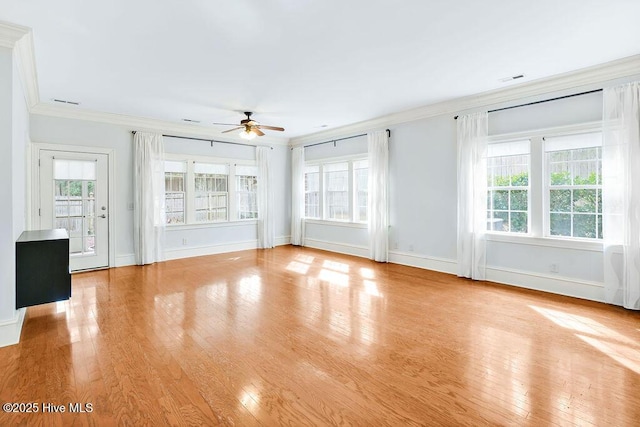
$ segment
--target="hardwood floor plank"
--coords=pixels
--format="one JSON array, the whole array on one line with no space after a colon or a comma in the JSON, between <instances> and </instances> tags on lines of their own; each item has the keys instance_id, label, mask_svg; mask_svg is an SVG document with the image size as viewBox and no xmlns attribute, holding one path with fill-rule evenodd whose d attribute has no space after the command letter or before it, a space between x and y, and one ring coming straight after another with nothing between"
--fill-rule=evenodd
<instances>
[{"instance_id":1,"label":"hardwood floor plank","mask_svg":"<svg viewBox=\"0 0 640 427\"><path fill-rule=\"evenodd\" d=\"M225 425L229 426L288 425L528 425L635 426L640 417L640 314L617 307L489 283L481 283L429 271L286 245L272 250L256 250L75 274L72 300L28 308L20 344L0 349L0 400L4 402L33 402L66 405L66 413L0 413L0 425L145 425L156 426ZM92 413L69 413L69 403L92 403Z\"/></svg>"}]
</instances>

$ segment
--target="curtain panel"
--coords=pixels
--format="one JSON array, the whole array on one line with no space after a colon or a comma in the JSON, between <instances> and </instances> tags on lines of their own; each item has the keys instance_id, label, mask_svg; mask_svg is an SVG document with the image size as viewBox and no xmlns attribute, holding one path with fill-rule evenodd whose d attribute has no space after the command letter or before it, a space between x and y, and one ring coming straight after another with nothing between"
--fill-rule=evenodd
<instances>
[{"instance_id":1,"label":"curtain panel","mask_svg":"<svg viewBox=\"0 0 640 427\"><path fill-rule=\"evenodd\" d=\"M274 206L273 179L273 171L271 165L271 147L256 147L256 158L258 166L258 183L257 194L258 216L258 248L273 248L275 245L275 229Z\"/></svg>"},{"instance_id":2,"label":"curtain panel","mask_svg":"<svg viewBox=\"0 0 640 427\"><path fill-rule=\"evenodd\" d=\"M487 225L486 211L487 197L487 159L488 113L483 112L459 116L457 122L457 183L458 187L457 196L458 221L457 238L457 276L480 280L485 280L486 256L486 241L485 237Z\"/></svg>"},{"instance_id":3,"label":"curtain panel","mask_svg":"<svg viewBox=\"0 0 640 427\"><path fill-rule=\"evenodd\" d=\"M602 161L603 231L605 298L606 302L623 306L628 309L640 310L640 107L640 82L635 82L603 90L603 140Z\"/></svg>"},{"instance_id":4,"label":"curtain panel","mask_svg":"<svg viewBox=\"0 0 640 427\"><path fill-rule=\"evenodd\" d=\"M165 220L164 146L162 134L157 134L142 132L137 132L134 136L134 248L136 264L140 265L149 264L164 260L164 249L163 245Z\"/></svg>"},{"instance_id":5,"label":"curtain panel","mask_svg":"<svg viewBox=\"0 0 640 427\"><path fill-rule=\"evenodd\" d=\"M387 131L375 131L368 134L368 160L369 164L368 183L368 218L369 246L370 258L379 262L388 262L388 237L389 217L388 194L389 168L389 159L388 136Z\"/></svg>"},{"instance_id":6,"label":"curtain panel","mask_svg":"<svg viewBox=\"0 0 640 427\"><path fill-rule=\"evenodd\" d=\"M304 165L305 160L304 153L304 147L294 147L292 151L292 200L291 223L291 245L304 246L304 220L305 198Z\"/></svg>"}]
</instances>

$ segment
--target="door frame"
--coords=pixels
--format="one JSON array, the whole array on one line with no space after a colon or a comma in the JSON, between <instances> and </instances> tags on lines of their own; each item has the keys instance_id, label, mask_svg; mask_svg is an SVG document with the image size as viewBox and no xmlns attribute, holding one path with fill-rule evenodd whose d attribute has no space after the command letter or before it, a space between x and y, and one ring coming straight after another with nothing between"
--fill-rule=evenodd
<instances>
[{"instance_id":1,"label":"door frame","mask_svg":"<svg viewBox=\"0 0 640 427\"><path fill-rule=\"evenodd\" d=\"M39 221L40 197L40 171L39 162L41 150L96 154L103 154L107 156L107 184L108 192L107 197L109 209L108 222L108 268L115 267L115 247L116 243L115 236L115 213L116 207L114 194L115 168L115 154L114 149L99 147L94 147L75 145L67 145L36 142L31 142L31 149L29 151L30 159L27 163L28 167L28 176L31 182L27 184L27 188L30 189L30 194L27 198L27 203L32 207L27 209L27 229L33 230L36 225Z\"/></svg>"}]
</instances>

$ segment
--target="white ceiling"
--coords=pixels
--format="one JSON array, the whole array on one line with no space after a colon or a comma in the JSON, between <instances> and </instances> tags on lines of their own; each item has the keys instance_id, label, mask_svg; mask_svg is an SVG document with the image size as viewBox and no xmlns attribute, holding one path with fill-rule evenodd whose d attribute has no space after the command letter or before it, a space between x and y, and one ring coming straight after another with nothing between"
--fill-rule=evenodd
<instances>
[{"instance_id":1,"label":"white ceiling","mask_svg":"<svg viewBox=\"0 0 640 427\"><path fill-rule=\"evenodd\" d=\"M0 0L0 20L32 27L41 102L51 103L53 98L82 102L78 108L179 122L184 118L199 120L203 126L215 122L238 123L242 111L256 111L254 118L262 123L286 127L285 138L304 135L458 97L465 96L579 69L640 53L640 0L487 0L428 0L379 1L365 0L188 0L184 1L150 0L89 2L81 0ZM502 77L524 74L525 78L509 83L499 82Z\"/></svg>"}]
</instances>

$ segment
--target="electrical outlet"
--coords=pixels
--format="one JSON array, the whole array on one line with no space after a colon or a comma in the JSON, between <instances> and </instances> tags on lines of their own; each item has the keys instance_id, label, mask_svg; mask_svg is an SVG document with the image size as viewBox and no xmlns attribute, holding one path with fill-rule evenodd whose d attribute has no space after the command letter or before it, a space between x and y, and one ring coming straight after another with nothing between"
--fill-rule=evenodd
<instances>
[{"instance_id":1,"label":"electrical outlet","mask_svg":"<svg viewBox=\"0 0 640 427\"><path fill-rule=\"evenodd\" d=\"M398 242L395 242L394 245L394 249L398 249L399 247Z\"/></svg>"},{"instance_id":2,"label":"electrical outlet","mask_svg":"<svg viewBox=\"0 0 640 427\"><path fill-rule=\"evenodd\" d=\"M184 238L182 240L182 245L187 245L187 240L188 239Z\"/></svg>"},{"instance_id":3,"label":"electrical outlet","mask_svg":"<svg viewBox=\"0 0 640 427\"><path fill-rule=\"evenodd\" d=\"M555 264L551 264L549 268L551 273L558 273L559 271L559 265L554 263Z\"/></svg>"}]
</instances>

